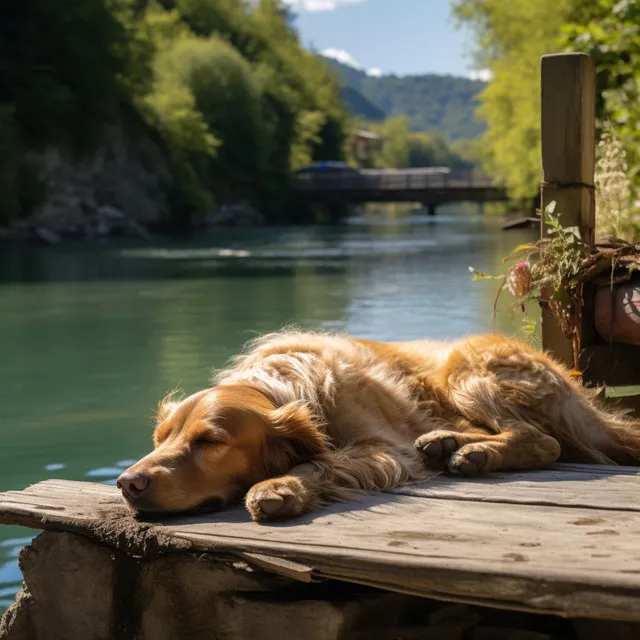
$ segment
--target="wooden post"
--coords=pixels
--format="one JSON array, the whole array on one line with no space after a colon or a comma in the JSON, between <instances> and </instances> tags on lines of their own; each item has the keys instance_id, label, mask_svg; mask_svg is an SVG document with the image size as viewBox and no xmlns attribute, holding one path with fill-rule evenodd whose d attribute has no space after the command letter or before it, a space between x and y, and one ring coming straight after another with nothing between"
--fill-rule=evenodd
<instances>
[{"instance_id":1,"label":"wooden post","mask_svg":"<svg viewBox=\"0 0 640 640\"><path fill-rule=\"evenodd\" d=\"M541 121L542 169L541 202L543 211L553 201L557 202L556 211L563 226L579 226L583 241L594 243L595 217L594 181L595 161L595 65L591 56L581 53L543 55L541 65ZM569 366L574 367L573 341L565 337L551 313L543 308L542 327L543 347ZM547 236L543 218L541 225L542 237Z\"/></svg>"}]
</instances>

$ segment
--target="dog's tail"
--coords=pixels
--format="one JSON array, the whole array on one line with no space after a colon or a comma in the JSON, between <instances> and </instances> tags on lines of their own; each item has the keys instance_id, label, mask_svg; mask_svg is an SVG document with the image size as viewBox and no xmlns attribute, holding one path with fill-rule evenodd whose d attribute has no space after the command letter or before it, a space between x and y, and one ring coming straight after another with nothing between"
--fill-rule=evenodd
<instances>
[{"instance_id":1,"label":"dog's tail","mask_svg":"<svg viewBox=\"0 0 640 640\"><path fill-rule=\"evenodd\" d=\"M604 464L619 464L640 465L640 420L631 418L628 411L607 407L599 396L599 391L573 385L573 389L567 398L556 407L560 414L558 422L561 431L556 434L569 458Z\"/></svg>"}]
</instances>

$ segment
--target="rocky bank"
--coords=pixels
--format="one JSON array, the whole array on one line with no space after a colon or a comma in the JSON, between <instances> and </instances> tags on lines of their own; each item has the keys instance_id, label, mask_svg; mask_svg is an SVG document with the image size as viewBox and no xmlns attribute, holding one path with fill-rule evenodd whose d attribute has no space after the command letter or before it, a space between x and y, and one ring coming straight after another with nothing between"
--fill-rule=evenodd
<instances>
[{"instance_id":1,"label":"rocky bank","mask_svg":"<svg viewBox=\"0 0 640 640\"><path fill-rule=\"evenodd\" d=\"M35 239L51 245L63 238L87 238L123 236L144 238L170 215L170 192L174 181L170 165L160 144L145 132L132 133L120 125L112 125L102 145L88 157L78 158L59 147L50 147L41 151L27 153L26 160L44 186L45 200L26 218L15 221L10 228L0 229L0 236L10 239ZM264 217L247 203L219 206L206 217L208 226L251 226L264 224Z\"/></svg>"}]
</instances>

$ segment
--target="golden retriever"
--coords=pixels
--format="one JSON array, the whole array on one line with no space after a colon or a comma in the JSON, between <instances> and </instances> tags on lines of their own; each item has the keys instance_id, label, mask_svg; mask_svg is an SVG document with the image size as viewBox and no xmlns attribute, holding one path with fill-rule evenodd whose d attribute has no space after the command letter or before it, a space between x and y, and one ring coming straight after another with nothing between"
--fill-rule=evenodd
<instances>
[{"instance_id":1,"label":"golden retriever","mask_svg":"<svg viewBox=\"0 0 640 640\"><path fill-rule=\"evenodd\" d=\"M154 436L154 450L122 474L117 482L127 503L139 512L182 512L200 508L222 507L243 497L250 515L260 521L292 517L334 501L342 501L359 492L377 492L430 478L434 469L465 477L498 471L545 468L559 459L578 462L629 463L640 458L640 424L598 405L594 392L583 388L562 364L518 341L493 335L477 336L450 342L419 341L400 343L382 343L334 335L287 331L261 338L215 378L214 386L178 402L167 399L160 404Z\"/></svg>"}]
</instances>

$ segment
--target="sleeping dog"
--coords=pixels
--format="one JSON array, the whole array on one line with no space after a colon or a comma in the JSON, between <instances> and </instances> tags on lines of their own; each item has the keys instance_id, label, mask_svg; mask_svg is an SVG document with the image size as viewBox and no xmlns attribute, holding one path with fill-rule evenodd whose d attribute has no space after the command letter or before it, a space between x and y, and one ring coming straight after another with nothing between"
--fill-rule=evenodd
<instances>
[{"instance_id":1,"label":"sleeping dog","mask_svg":"<svg viewBox=\"0 0 640 640\"><path fill-rule=\"evenodd\" d=\"M213 386L180 401L166 399L159 405L153 451L122 474L117 483L127 503L138 512L182 512L200 508L222 507L243 498L253 519L261 521L293 517L331 502L349 499L359 492L377 492L431 478L436 470L459 476L475 476L503 470L541 469L558 460L615 464L634 463L640 456L640 423L599 405L594 392L583 388L560 363L518 341L493 335L476 336L450 342L421 341L398 343L383 343L318 333L283 332L258 339L225 370L216 375Z\"/></svg>"}]
</instances>

